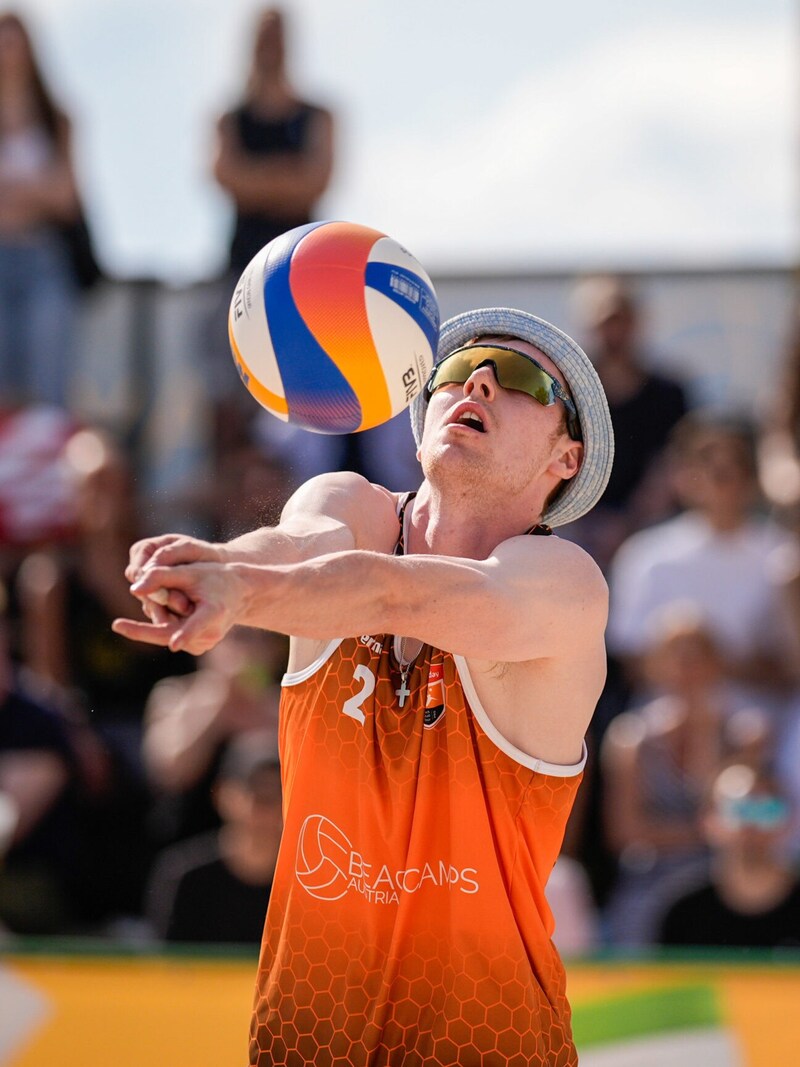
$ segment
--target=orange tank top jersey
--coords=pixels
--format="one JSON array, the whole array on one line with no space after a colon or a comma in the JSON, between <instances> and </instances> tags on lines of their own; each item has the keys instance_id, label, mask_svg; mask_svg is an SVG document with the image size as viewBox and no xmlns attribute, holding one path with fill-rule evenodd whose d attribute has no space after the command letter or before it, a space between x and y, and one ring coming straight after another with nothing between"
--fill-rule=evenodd
<instances>
[{"instance_id":1,"label":"orange tank top jersey","mask_svg":"<svg viewBox=\"0 0 800 1067\"><path fill-rule=\"evenodd\" d=\"M543 890L558 854L583 767L551 767L518 751L498 734L482 709L464 660L425 645L403 683L390 637L368 636L332 642L309 669L285 677L280 713L285 826L265 927L251 1030L251 1064L261 1067L416 1065L573 1067L576 1063L563 967L551 940L553 921Z\"/></svg>"}]
</instances>

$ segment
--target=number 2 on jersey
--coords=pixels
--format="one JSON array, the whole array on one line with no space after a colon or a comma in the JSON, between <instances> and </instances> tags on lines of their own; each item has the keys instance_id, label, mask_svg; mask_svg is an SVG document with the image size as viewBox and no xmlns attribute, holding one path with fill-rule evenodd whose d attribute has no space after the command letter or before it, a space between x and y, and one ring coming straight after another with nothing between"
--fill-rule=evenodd
<instances>
[{"instance_id":1,"label":"number 2 on jersey","mask_svg":"<svg viewBox=\"0 0 800 1067\"><path fill-rule=\"evenodd\" d=\"M366 717L361 706L374 692L376 681L374 673L363 664L358 664L354 671L354 681L362 682L362 688L344 702L342 709L343 714L353 718L363 725Z\"/></svg>"}]
</instances>

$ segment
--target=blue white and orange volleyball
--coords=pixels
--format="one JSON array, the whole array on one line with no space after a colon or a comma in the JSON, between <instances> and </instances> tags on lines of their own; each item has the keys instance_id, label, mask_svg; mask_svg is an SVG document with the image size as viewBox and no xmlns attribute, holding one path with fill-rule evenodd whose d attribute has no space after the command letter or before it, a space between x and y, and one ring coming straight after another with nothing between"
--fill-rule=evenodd
<instances>
[{"instance_id":1,"label":"blue white and orange volleyball","mask_svg":"<svg viewBox=\"0 0 800 1067\"><path fill-rule=\"evenodd\" d=\"M320 434L344 434L376 427L403 411L422 390L431 372L439 333L439 308L432 282L418 260L395 240L374 229L348 222L329 221L300 226L274 239L255 256L238 281L231 301L228 322L232 354L243 383L258 402L280 420Z\"/></svg>"}]
</instances>

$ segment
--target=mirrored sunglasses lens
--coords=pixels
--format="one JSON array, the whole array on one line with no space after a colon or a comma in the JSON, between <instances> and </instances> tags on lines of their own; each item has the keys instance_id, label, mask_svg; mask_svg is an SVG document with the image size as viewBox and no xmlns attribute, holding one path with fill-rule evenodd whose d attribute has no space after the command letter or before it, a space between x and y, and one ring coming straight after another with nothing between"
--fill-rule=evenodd
<instances>
[{"instance_id":1,"label":"mirrored sunglasses lens","mask_svg":"<svg viewBox=\"0 0 800 1067\"><path fill-rule=\"evenodd\" d=\"M455 353L442 361L435 369L430 380L429 388L431 392L448 384L462 384L466 382L476 367L482 360L474 354L470 355L466 353Z\"/></svg>"},{"instance_id":2,"label":"mirrored sunglasses lens","mask_svg":"<svg viewBox=\"0 0 800 1067\"><path fill-rule=\"evenodd\" d=\"M506 358L498 358L496 362L499 383L505 388L524 392L531 396L544 406L549 406L555 402L553 379L544 371L523 357L508 353Z\"/></svg>"}]
</instances>

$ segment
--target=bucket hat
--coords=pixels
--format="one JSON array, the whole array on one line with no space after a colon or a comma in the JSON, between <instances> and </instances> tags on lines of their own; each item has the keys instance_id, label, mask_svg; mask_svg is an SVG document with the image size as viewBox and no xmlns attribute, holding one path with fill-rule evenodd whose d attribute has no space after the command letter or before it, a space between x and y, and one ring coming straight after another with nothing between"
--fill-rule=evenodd
<instances>
[{"instance_id":1,"label":"bucket hat","mask_svg":"<svg viewBox=\"0 0 800 1067\"><path fill-rule=\"evenodd\" d=\"M506 308L482 308L462 313L444 322L440 330L436 364L457 349L480 337L504 335L527 341L550 358L563 375L575 403L581 427L584 447L583 460L578 471L542 516L542 521L551 526L564 525L574 521L591 510L601 497L610 477L614 453L614 437L607 400L597 372L581 347L565 333L546 321L524 311ZM417 446L421 443L428 400L422 392L413 401L410 410L412 428Z\"/></svg>"}]
</instances>

